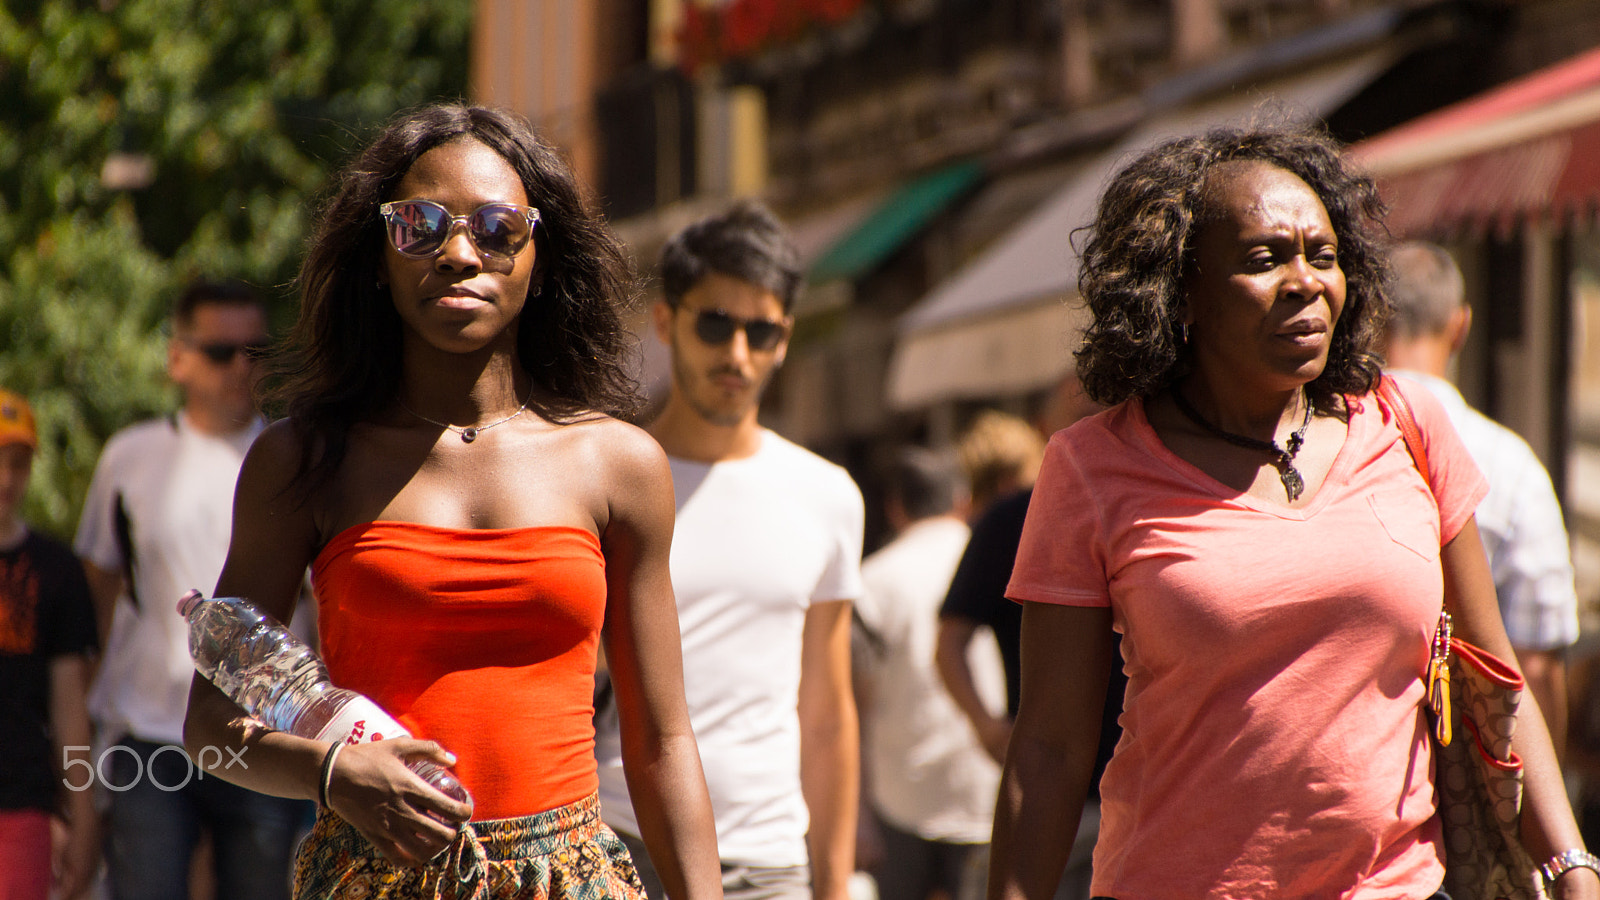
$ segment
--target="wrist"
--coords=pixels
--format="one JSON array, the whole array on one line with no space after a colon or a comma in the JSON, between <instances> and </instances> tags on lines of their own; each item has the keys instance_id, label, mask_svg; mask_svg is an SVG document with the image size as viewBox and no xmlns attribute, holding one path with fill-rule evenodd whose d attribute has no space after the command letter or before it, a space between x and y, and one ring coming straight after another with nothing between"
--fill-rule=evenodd
<instances>
[{"instance_id":1,"label":"wrist","mask_svg":"<svg viewBox=\"0 0 1600 900\"><path fill-rule=\"evenodd\" d=\"M1557 881L1577 869L1588 869L1592 877L1600 878L1600 858L1582 848L1571 848L1557 853L1539 869L1547 886L1554 886Z\"/></svg>"},{"instance_id":2,"label":"wrist","mask_svg":"<svg viewBox=\"0 0 1600 900\"><path fill-rule=\"evenodd\" d=\"M319 773L318 796L318 803L321 808L331 810L329 794L335 765L344 743L336 741L330 745L323 758Z\"/></svg>"}]
</instances>

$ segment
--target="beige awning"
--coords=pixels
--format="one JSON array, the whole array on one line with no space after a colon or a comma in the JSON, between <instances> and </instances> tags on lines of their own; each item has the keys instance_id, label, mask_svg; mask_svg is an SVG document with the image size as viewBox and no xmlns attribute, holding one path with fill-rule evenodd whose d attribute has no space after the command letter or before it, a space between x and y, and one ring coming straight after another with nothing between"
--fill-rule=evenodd
<instances>
[{"instance_id":1,"label":"beige awning","mask_svg":"<svg viewBox=\"0 0 1600 900\"><path fill-rule=\"evenodd\" d=\"M1351 147L1351 155L1376 177L1391 210L1385 224L1398 236L1439 235L1481 230L1538 215L1589 215L1600 202L1600 49L1595 49L1403 125Z\"/></svg>"},{"instance_id":2,"label":"beige awning","mask_svg":"<svg viewBox=\"0 0 1600 900\"><path fill-rule=\"evenodd\" d=\"M1067 371L1085 318L1069 313L1066 301L1075 295L1079 261L1068 240L1072 231L1088 223L1106 179L1136 153L1160 141L1220 125L1262 117L1275 121L1303 121L1328 115L1391 66L1397 51L1384 47L1307 70L1295 76L1241 89L1222 97L1166 111L1151 118L1114 147L1098 155L1030 215L901 317L897 342L889 365L888 400L892 409L910 410L949 400L1008 396L1049 388Z\"/></svg>"},{"instance_id":3,"label":"beige awning","mask_svg":"<svg viewBox=\"0 0 1600 900\"><path fill-rule=\"evenodd\" d=\"M974 399L1026 393L1056 383L1073 365L1072 354L1086 319L1086 310L1076 305L1070 307L1055 296L1031 303L1009 306L996 312L917 332L897 344L888 376L888 396L891 407L902 409L918 408L946 400Z\"/></svg>"}]
</instances>

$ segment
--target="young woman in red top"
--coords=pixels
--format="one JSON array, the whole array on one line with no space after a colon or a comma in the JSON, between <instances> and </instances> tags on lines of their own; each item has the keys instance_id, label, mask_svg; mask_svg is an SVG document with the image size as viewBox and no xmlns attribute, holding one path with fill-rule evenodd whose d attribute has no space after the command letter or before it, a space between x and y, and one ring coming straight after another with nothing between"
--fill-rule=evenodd
<instances>
[{"instance_id":1,"label":"young woman in red top","mask_svg":"<svg viewBox=\"0 0 1600 900\"><path fill-rule=\"evenodd\" d=\"M591 723L596 646L603 637L627 743L627 775L656 867L674 898L716 898L720 881L710 806L684 705L676 617L667 568L674 508L667 460L647 434L612 417L635 402L621 359L628 342L614 305L628 288L618 243L584 204L567 166L523 122L497 111L446 104L402 114L343 172L301 269L301 314L271 392L288 414L262 434L245 461L237 490L230 554L215 592L245 598L287 621L308 565L317 590L320 637L334 682L369 694L416 736L343 747L265 729L199 676L193 684L187 726L189 749L232 746L250 765L207 772L265 793L322 800L324 807L296 865L296 896L473 896L643 896L625 850L598 820ZM477 809L434 791L403 764L418 757L454 768Z\"/></svg>"}]
</instances>

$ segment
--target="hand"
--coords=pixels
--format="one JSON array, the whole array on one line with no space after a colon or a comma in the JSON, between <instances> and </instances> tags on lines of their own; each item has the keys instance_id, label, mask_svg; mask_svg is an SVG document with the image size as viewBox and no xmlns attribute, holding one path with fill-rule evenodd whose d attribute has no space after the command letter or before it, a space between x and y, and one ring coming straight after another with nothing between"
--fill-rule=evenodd
<instances>
[{"instance_id":1,"label":"hand","mask_svg":"<svg viewBox=\"0 0 1600 900\"><path fill-rule=\"evenodd\" d=\"M979 739L985 749L998 764L1004 765L1007 750L1013 726L1012 719L1001 717L993 717L975 724Z\"/></svg>"},{"instance_id":2,"label":"hand","mask_svg":"<svg viewBox=\"0 0 1600 900\"><path fill-rule=\"evenodd\" d=\"M1556 900L1600 900L1600 874L1586 867L1577 867L1567 871L1550 886L1550 896Z\"/></svg>"},{"instance_id":3,"label":"hand","mask_svg":"<svg viewBox=\"0 0 1600 900\"><path fill-rule=\"evenodd\" d=\"M99 861L98 820L85 794L83 801L71 804L71 821L52 816L52 852L53 896L62 900L75 900L86 895Z\"/></svg>"},{"instance_id":4,"label":"hand","mask_svg":"<svg viewBox=\"0 0 1600 900\"><path fill-rule=\"evenodd\" d=\"M423 866L453 841L460 828L471 816L472 806L459 803L428 784L406 766L408 760L425 759L446 768L454 764L456 759L435 742L403 738L346 746L337 757L328 792L330 808L358 830L388 860L400 866Z\"/></svg>"}]
</instances>

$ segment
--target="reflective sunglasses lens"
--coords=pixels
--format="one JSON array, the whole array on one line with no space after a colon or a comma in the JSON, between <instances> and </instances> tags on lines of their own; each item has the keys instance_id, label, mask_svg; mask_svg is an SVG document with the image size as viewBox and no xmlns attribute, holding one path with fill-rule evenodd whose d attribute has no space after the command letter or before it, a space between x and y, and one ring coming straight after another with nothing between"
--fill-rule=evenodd
<instances>
[{"instance_id":1,"label":"reflective sunglasses lens","mask_svg":"<svg viewBox=\"0 0 1600 900\"><path fill-rule=\"evenodd\" d=\"M487 205L475 211L469 221L469 229L475 244L480 251L490 256L505 258L513 256L525 247L531 234L531 227L527 214L515 207L500 205Z\"/></svg>"},{"instance_id":2,"label":"reflective sunglasses lens","mask_svg":"<svg viewBox=\"0 0 1600 900\"><path fill-rule=\"evenodd\" d=\"M784 329L781 323L768 320L752 320L744 324L747 340L752 349L763 351L772 350L782 338Z\"/></svg>"},{"instance_id":3,"label":"reflective sunglasses lens","mask_svg":"<svg viewBox=\"0 0 1600 900\"><path fill-rule=\"evenodd\" d=\"M700 311L695 319L695 333L700 340L711 345L719 345L730 341L738 324L730 315L717 311Z\"/></svg>"},{"instance_id":4,"label":"reflective sunglasses lens","mask_svg":"<svg viewBox=\"0 0 1600 900\"><path fill-rule=\"evenodd\" d=\"M411 257L427 257L437 252L446 238L452 223L447 211L439 205L424 201L391 204L386 217L389 238L396 251L403 255Z\"/></svg>"}]
</instances>

